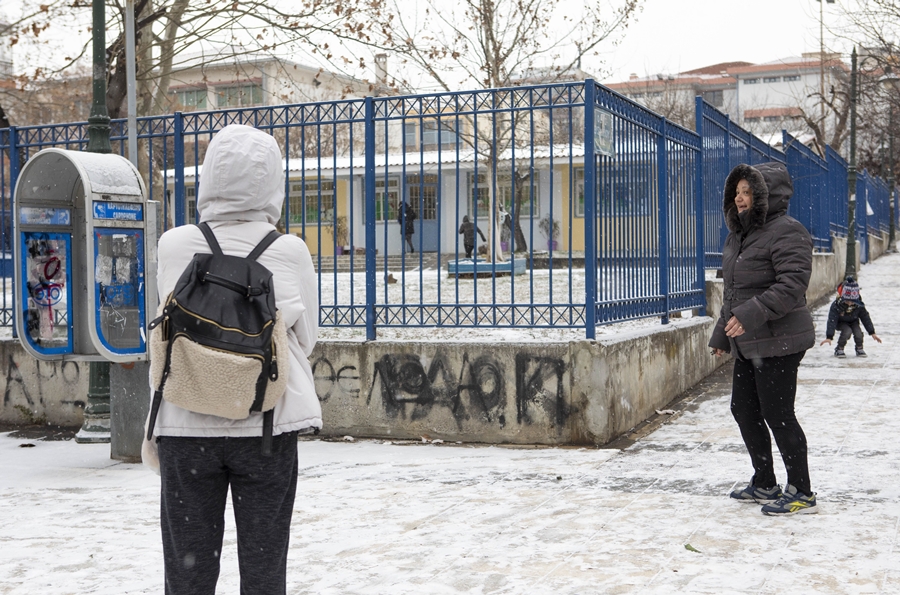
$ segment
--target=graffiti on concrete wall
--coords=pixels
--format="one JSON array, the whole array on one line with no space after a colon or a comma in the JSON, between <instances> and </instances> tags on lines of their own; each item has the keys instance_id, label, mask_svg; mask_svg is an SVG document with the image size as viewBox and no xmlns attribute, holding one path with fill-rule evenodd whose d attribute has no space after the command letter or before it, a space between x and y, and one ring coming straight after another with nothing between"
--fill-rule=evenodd
<instances>
[{"instance_id":1,"label":"graffiti on concrete wall","mask_svg":"<svg viewBox=\"0 0 900 595\"><path fill-rule=\"evenodd\" d=\"M535 356L519 352L516 356L516 399L517 421L521 424L532 424L536 411L542 411L547 418L554 421L557 427L562 426L568 416L567 406L563 394L563 375L565 368L564 362L558 358Z\"/></svg>"},{"instance_id":2,"label":"graffiti on concrete wall","mask_svg":"<svg viewBox=\"0 0 900 595\"><path fill-rule=\"evenodd\" d=\"M529 425L542 420L561 428L569 414L563 389L565 364L562 359L523 353L516 354L514 377L502 361L490 355L480 355L474 359L464 352L461 363L457 364L440 349L426 365L417 354L386 354L374 364L367 404L371 403L373 395L380 395L382 405L387 417L416 420L426 419L437 407L449 411L460 427L467 420L476 420L505 427L508 423L508 379L515 378L515 423ZM358 395L358 384L354 394L342 387L341 370L348 374L343 378L358 382L358 375L354 367L345 367L336 372L334 365L323 359L316 362L315 373L319 399L325 402L339 387L345 394Z\"/></svg>"},{"instance_id":3,"label":"graffiti on concrete wall","mask_svg":"<svg viewBox=\"0 0 900 595\"><path fill-rule=\"evenodd\" d=\"M84 401L74 388L78 386L81 375L81 370L78 363L73 361L44 361L27 358L29 365L33 364L36 368L36 374L23 374L19 364L10 353L7 362L6 382L4 392L3 406L24 405L32 409L45 404L44 391L51 385L58 390L60 383L73 389L68 394L70 398L59 402L65 404L83 407Z\"/></svg>"},{"instance_id":4,"label":"graffiti on concrete wall","mask_svg":"<svg viewBox=\"0 0 900 595\"><path fill-rule=\"evenodd\" d=\"M331 396L337 392L350 397L358 397L360 392L359 375L356 366L345 365L336 370L334 365L326 358L321 358L312 363L312 370L315 383L316 394L321 402L326 402Z\"/></svg>"}]
</instances>

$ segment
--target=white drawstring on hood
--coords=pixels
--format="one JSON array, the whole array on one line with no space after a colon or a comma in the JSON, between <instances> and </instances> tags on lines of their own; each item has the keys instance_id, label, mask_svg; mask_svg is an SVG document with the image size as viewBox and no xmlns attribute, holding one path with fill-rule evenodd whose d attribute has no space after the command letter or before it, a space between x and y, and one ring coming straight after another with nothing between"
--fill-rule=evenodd
<instances>
[{"instance_id":1,"label":"white drawstring on hood","mask_svg":"<svg viewBox=\"0 0 900 595\"><path fill-rule=\"evenodd\" d=\"M277 141L269 135L249 126L236 124L227 126L217 133L209 144L203 164L197 202L201 222L222 221L265 221L274 225L280 218L284 197L284 173L282 156Z\"/></svg>"}]
</instances>

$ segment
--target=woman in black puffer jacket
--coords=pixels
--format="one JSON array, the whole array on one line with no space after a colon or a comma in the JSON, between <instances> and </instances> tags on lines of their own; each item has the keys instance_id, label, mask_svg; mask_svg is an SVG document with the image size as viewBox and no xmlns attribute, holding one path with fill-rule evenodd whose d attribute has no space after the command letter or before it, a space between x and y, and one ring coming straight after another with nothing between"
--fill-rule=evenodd
<instances>
[{"instance_id":1,"label":"woman in black puffer jacket","mask_svg":"<svg viewBox=\"0 0 900 595\"><path fill-rule=\"evenodd\" d=\"M723 249L724 300L721 314L709 344L716 356L731 352L735 359L731 408L752 461L755 473L748 486L733 490L731 497L741 501L763 503L764 514L788 514L817 512L816 499L810 487L806 438L793 412L798 368L806 350L815 345L815 331L805 296L812 270L812 242L808 232L799 222L786 214L793 187L784 164L773 162L755 166L739 165L729 175L725 183L723 206L726 223L730 231ZM776 482L769 429L775 437L787 471L787 483L783 492Z\"/></svg>"}]
</instances>

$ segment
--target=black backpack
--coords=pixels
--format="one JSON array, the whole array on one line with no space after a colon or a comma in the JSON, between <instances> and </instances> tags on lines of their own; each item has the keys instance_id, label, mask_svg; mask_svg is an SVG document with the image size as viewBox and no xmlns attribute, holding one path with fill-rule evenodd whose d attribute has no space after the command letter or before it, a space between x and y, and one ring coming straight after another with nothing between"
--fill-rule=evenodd
<instances>
[{"instance_id":1,"label":"black backpack","mask_svg":"<svg viewBox=\"0 0 900 595\"><path fill-rule=\"evenodd\" d=\"M224 255L209 225L202 222L199 226L213 254L196 254L180 277L173 291L160 306L161 312L149 325L150 341L151 380L154 392L146 439L151 439L162 398L190 411L234 419L243 419L253 412L263 412L263 454L271 454L273 411L275 404L284 394L289 368L286 329L276 308L272 272L255 260L282 234L273 230L245 257ZM279 367L279 357L284 358Z\"/></svg>"}]
</instances>

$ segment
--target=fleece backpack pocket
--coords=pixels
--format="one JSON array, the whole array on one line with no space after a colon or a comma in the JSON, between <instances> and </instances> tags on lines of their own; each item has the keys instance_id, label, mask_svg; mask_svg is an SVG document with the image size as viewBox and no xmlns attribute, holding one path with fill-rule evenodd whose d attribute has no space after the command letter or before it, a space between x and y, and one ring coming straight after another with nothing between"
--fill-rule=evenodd
<instances>
[{"instance_id":1,"label":"fleece backpack pocket","mask_svg":"<svg viewBox=\"0 0 900 595\"><path fill-rule=\"evenodd\" d=\"M256 383L262 369L263 358L216 350L195 342L185 335L177 335L173 341L169 376L166 380L166 400L175 405L195 412L215 415L231 419L245 419L253 403L256 392Z\"/></svg>"}]
</instances>

